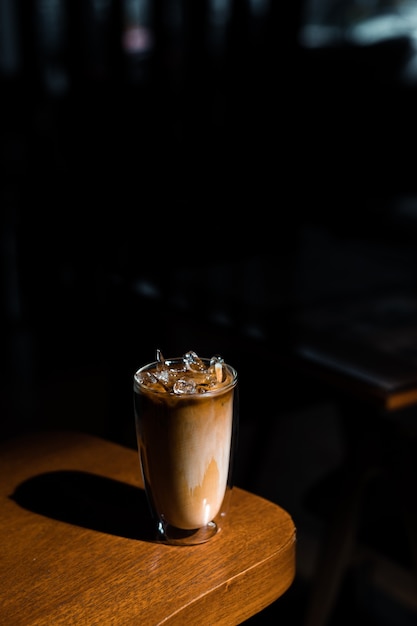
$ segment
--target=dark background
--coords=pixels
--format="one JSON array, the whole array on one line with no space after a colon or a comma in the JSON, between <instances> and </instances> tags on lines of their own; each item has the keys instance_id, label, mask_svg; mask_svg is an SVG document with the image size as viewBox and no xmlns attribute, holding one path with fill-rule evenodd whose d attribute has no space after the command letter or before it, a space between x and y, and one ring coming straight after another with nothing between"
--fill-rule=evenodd
<instances>
[{"instance_id":1,"label":"dark background","mask_svg":"<svg viewBox=\"0 0 417 626\"><path fill-rule=\"evenodd\" d=\"M4 439L23 432L49 428L84 430L135 447L131 381L135 369L154 358L158 347L167 358L193 350L205 357L220 354L240 372L241 444L238 466L238 483L279 502L294 514L298 527L316 530L317 519L306 514L302 501L308 482L342 460L338 414L329 391L287 365L305 312L394 296L401 314L414 315L406 306L416 295L417 190L416 185L416 86L400 78L413 53L410 37L400 35L362 47L343 40L312 49L299 42L305 6L302 2L258 4L265 12L256 14L256 3L226 2L227 13L212 14L214 3L160 0L154 2L0 1L1 92L0 145L1 268L2 272L0 436ZM305 574L275 611L281 622L287 609L291 625L301 618L310 580L304 560L299 570ZM146 45L132 48L123 43L130 32ZM259 394L265 376L269 380L267 393ZM308 559L301 540L299 558Z\"/></svg>"},{"instance_id":2,"label":"dark background","mask_svg":"<svg viewBox=\"0 0 417 626\"><path fill-rule=\"evenodd\" d=\"M67 380L81 370L89 370L105 382L107 416L100 416L100 429L115 436L130 418L119 413L135 368L154 357L157 346L168 356L189 351L220 353L249 376L252 370L251 351L270 360L284 352L297 330L297 316L306 306L404 290L415 289L414 250L416 223L414 141L416 132L414 84L400 82L401 70L412 53L410 40L401 36L361 48L342 43L311 49L299 44L305 6L300 1L285 7L264 3L264 13L255 14L256 3L227 2L228 13L213 17L210 2L95 2L38 1L13 3L2 0L1 222L3 363L3 434L46 424L44 409L38 410L42 387L55 375ZM153 45L132 49L123 44L129 29L141 27ZM52 422L64 423L54 408Z\"/></svg>"},{"instance_id":3,"label":"dark background","mask_svg":"<svg viewBox=\"0 0 417 626\"><path fill-rule=\"evenodd\" d=\"M94 427L117 438L130 420L119 404L130 396L131 376L138 366L154 358L157 346L168 356L189 351L220 353L239 366L237 325L262 314L277 285L286 300L297 229L304 209L293 197L301 144L300 129L295 128L292 107L303 108L295 89L297 10L289 12L284 23L275 5L255 21L246 3L230 3L228 20L210 18L209 2L145 2L4 2L5 31L13 43L4 44L2 86L2 213L3 321L6 363L4 375L5 433L49 424L82 423L74 406L69 421L63 416L75 393L59 390L66 398L49 418L41 402L49 402L53 376L68 381L86 369L103 382L106 412ZM151 37L152 46L131 50L122 44L132 26ZM96 386L94 403L104 397ZM128 6L138 8L132 18ZM170 17L175 6L180 17Z\"/></svg>"}]
</instances>

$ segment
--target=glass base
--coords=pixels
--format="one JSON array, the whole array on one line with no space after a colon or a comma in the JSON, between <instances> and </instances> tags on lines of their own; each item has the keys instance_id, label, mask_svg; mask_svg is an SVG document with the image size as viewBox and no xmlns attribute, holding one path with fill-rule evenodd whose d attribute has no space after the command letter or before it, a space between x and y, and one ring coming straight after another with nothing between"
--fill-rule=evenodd
<instances>
[{"instance_id":1,"label":"glass base","mask_svg":"<svg viewBox=\"0 0 417 626\"><path fill-rule=\"evenodd\" d=\"M201 544L206 542L216 535L220 531L220 527L213 520L205 526L197 529L187 530L177 528L168 524L159 523L157 534L157 541L168 544L175 545L189 546Z\"/></svg>"}]
</instances>

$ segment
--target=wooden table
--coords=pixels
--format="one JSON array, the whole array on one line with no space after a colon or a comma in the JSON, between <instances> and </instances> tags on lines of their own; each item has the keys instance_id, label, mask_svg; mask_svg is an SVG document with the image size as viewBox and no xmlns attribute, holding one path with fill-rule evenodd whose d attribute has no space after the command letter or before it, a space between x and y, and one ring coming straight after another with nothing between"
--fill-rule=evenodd
<instances>
[{"instance_id":1,"label":"wooden table","mask_svg":"<svg viewBox=\"0 0 417 626\"><path fill-rule=\"evenodd\" d=\"M317 560L303 626L324 626L329 623L348 572L352 575L354 566L363 565L359 577L363 584L371 584L371 573L375 580L384 580L385 591L407 606L409 593L406 588L416 589L417 557L417 513L415 502L417 479L414 460L417 430L415 416L417 404L417 300L414 294L370 299L340 302L332 309L315 310L307 331L300 333L291 364L298 376L321 388L334 403L340 422L340 432L343 438L344 459L337 471L324 476L305 498L314 505L315 513L323 516L327 523ZM402 529L415 572L409 571L385 556L398 549L396 529ZM371 533L363 530L375 527ZM395 566L390 572L390 561Z\"/></svg>"},{"instance_id":2,"label":"wooden table","mask_svg":"<svg viewBox=\"0 0 417 626\"><path fill-rule=\"evenodd\" d=\"M59 625L122 625L193 624L214 626L240 624L280 597L291 586L295 573L295 527L289 514L277 505L241 489L233 489L230 524L208 543L190 547L166 546L153 542L137 452L100 438L76 432L49 432L3 442L0 446L0 580L0 623L8 626Z\"/></svg>"}]
</instances>

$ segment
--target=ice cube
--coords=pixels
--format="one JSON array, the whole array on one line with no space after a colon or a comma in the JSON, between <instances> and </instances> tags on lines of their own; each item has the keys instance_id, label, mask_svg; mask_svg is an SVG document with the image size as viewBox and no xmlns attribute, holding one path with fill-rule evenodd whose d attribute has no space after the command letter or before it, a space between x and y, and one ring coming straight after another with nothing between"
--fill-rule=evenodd
<instances>
[{"instance_id":1,"label":"ice cube","mask_svg":"<svg viewBox=\"0 0 417 626\"><path fill-rule=\"evenodd\" d=\"M154 388L156 390L160 389L161 391L165 388L163 384L161 384L156 375L149 371L141 372L137 377L138 382L142 385L150 388Z\"/></svg>"},{"instance_id":2,"label":"ice cube","mask_svg":"<svg viewBox=\"0 0 417 626\"><path fill-rule=\"evenodd\" d=\"M161 350L157 349L157 363L152 372L145 372L139 381L141 383L157 390L164 390L168 393L181 394L196 394L204 393L219 386L224 382L225 378L224 359L218 355L214 356L209 360L200 358L195 351L186 352L181 359L172 359L165 360L162 354Z\"/></svg>"},{"instance_id":3,"label":"ice cube","mask_svg":"<svg viewBox=\"0 0 417 626\"><path fill-rule=\"evenodd\" d=\"M207 368L205 364L198 356L194 351L189 351L184 355L183 359L186 366L190 371L197 372L205 372Z\"/></svg>"},{"instance_id":4,"label":"ice cube","mask_svg":"<svg viewBox=\"0 0 417 626\"><path fill-rule=\"evenodd\" d=\"M160 349L157 349L156 354L156 358L157 362L163 365L164 365L165 361L165 360Z\"/></svg>"},{"instance_id":5,"label":"ice cube","mask_svg":"<svg viewBox=\"0 0 417 626\"><path fill-rule=\"evenodd\" d=\"M210 361L210 371L214 371L215 377L216 377L216 381L219 383L223 382L223 365L224 361L223 358L217 355L217 356L212 357Z\"/></svg>"},{"instance_id":6,"label":"ice cube","mask_svg":"<svg viewBox=\"0 0 417 626\"><path fill-rule=\"evenodd\" d=\"M155 376L158 381L161 384L166 388L168 388L172 385L170 379L171 378L170 374L170 370L164 366L159 369L159 370L155 371Z\"/></svg>"},{"instance_id":7,"label":"ice cube","mask_svg":"<svg viewBox=\"0 0 417 626\"><path fill-rule=\"evenodd\" d=\"M191 380L186 380L180 377L174 384L172 389L175 394L192 394L196 393L196 386L195 381Z\"/></svg>"}]
</instances>

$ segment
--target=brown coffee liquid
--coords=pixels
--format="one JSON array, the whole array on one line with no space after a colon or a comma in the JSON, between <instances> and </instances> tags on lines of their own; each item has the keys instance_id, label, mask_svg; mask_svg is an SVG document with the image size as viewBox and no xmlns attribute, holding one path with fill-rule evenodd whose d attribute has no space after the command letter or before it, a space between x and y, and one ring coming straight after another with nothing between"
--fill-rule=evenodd
<instances>
[{"instance_id":1,"label":"brown coffee liquid","mask_svg":"<svg viewBox=\"0 0 417 626\"><path fill-rule=\"evenodd\" d=\"M201 394L181 395L165 392L158 387L157 391L141 386L135 389L138 440L144 476L155 509L168 524L184 530L202 528L220 512L227 485L232 432L234 388L231 384L233 375L225 368L227 377L219 389Z\"/></svg>"}]
</instances>

